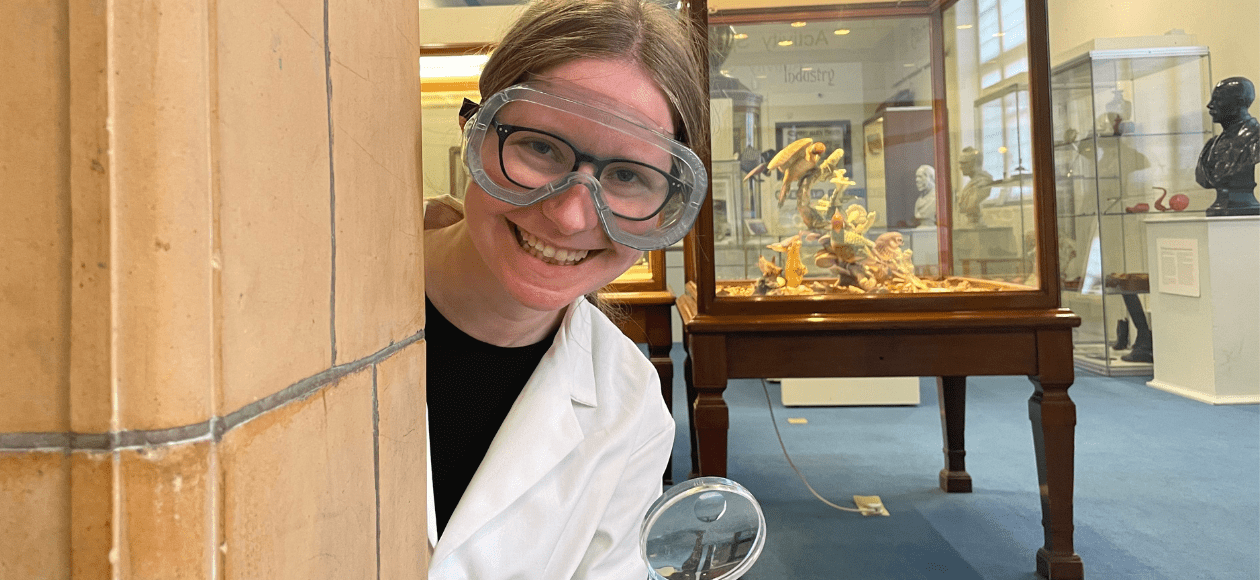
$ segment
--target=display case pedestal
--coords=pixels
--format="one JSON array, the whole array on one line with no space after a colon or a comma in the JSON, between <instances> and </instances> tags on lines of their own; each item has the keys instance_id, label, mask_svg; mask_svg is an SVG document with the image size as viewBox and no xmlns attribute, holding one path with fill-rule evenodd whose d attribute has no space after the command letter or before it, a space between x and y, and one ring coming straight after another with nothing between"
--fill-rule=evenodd
<instances>
[{"instance_id":1,"label":"display case pedestal","mask_svg":"<svg viewBox=\"0 0 1260 580\"><path fill-rule=\"evenodd\" d=\"M687 352L685 366L692 449L692 476L726 476L729 412L722 395L730 378L801 377L880 377L913 375L937 377L944 443L944 467L939 476L939 485L946 492L971 492L971 477L966 471L964 442L966 377L977 375L1028 375L1035 387L1028 406L1039 478L1046 545L1036 553L1038 574L1053 579L1083 579L1083 564L1073 548L1072 512L1075 405L1067 394L1074 379L1071 331L1081 320L1064 309L972 312L964 317L948 312L813 314L706 315L699 312L695 297L686 292L676 302L683 322L683 342Z\"/></svg>"},{"instance_id":2,"label":"display case pedestal","mask_svg":"<svg viewBox=\"0 0 1260 580\"><path fill-rule=\"evenodd\" d=\"M1023 261L1022 256L1010 250L1017 246L1013 228L1008 227L961 227L954 230L954 250L959 262L959 273L963 276L977 276L984 277L995 274L1019 271L1017 265Z\"/></svg>"},{"instance_id":3,"label":"display case pedestal","mask_svg":"<svg viewBox=\"0 0 1260 580\"><path fill-rule=\"evenodd\" d=\"M913 262L918 272L924 276L936 275L940 273L938 265L939 257L939 237L938 228L934 226L927 226L923 227L896 230L901 232L906 240L906 248L913 250Z\"/></svg>"},{"instance_id":4,"label":"display case pedestal","mask_svg":"<svg viewBox=\"0 0 1260 580\"><path fill-rule=\"evenodd\" d=\"M1154 327L1154 377L1147 385L1199 401L1216 404L1260 403L1260 305L1260 216L1228 217L1154 216L1146 221L1149 260L1152 266L1149 306Z\"/></svg>"}]
</instances>

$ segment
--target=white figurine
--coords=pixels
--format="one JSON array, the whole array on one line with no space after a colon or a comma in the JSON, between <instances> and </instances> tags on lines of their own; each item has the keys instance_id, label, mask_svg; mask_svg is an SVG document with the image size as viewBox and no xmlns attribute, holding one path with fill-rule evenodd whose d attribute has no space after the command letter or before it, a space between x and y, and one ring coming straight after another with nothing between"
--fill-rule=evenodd
<instances>
[{"instance_id":1,"label":"white figurine","mask_svg":"<svg viewBox=\"0 0 1260 580\"><path fill-rule=\"evenodd\" d=\"M916 221L916 227L929 226L935 226L937 221L937 202L935 194L935 169L929 165L922 165L915 171L915 183L919 194L914 207L914 217Z\"/></svg>"}]
</instances>

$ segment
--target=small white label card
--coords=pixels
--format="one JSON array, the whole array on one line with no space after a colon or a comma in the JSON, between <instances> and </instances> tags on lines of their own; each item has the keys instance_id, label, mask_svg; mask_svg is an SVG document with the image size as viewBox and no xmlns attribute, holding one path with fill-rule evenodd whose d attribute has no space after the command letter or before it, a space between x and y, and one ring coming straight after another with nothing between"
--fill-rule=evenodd
<instances>
[{"instance_id":1,"label":"small white label card","mask_svg":"<svg viewBox=\"0 0 1260 580\"><path fill-rule=\"evenodd\" d=\"M1158 289L1164 293L1195 297L1200 297L1198 239L1178 239L1158 238L1156 242L1158 257Z\"/></svg>"}]
</instances>

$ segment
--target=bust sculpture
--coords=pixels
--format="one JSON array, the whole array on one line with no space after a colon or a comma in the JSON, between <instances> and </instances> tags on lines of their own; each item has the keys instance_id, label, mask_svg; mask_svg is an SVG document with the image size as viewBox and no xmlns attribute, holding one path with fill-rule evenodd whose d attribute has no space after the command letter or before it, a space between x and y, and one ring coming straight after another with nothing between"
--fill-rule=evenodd
<instances>
[{"instance_id":1,"label":"bust sculpture","mask_svg":"<svg viewBox=\"0 0 1260 580\"><path fill-rule=\"evenodd\" d=\"M918 195L914 205L914 215L916 227L927 226L935 226L937 221L937 202L935 194L935 169L929 165L920 165L915 172L915 182Z\"/></svg>"},{"instance_id":2,"label":"bust sculpture","mask_svg":"<svg viewBox=\"0 0 1260 580\"><path fill-rule=\"evenodd\" d=\"M969 180L959 192L957 197L960 214L966 218L969 226L980 226L982 216L980 203L989 197L993 182L992 175L982 169L982 155L976 148L968 146L960 152L958 164L960 172Z\"/></svg>"},{"instance_id":3,"label":"bust sculpture","mask_svg":"<svg viewBox=\"0 0 1260 580\"><path fill-rule=\"evenodd\" d=\"M1207 107L1213 121L1223 126L1221 133L1207 141L1199 157L1195 172L1196 180L1202 187L1217 190L1216 200L1206 209L1206 216L1260 215L1260 205L1254 195L1255 181L1255 166L1260 160L1260 123L1247 110L1255 99L1255 88L1251 81L1242 77L1230 77L1219 82L1214 89Z\"/></svg>"}]
</instances>

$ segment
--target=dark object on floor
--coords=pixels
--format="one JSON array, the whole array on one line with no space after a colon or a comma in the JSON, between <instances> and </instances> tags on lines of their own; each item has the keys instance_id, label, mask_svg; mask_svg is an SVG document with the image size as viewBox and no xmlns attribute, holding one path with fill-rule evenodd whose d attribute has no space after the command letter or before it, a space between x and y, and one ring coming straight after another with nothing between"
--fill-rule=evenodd
<instances>
[{"instance_id":1,"label":"dark object on floor","mask_svg":"<svg viewBox=\"0 0 1260 580\"><path fill-rule=\"evenodd\" d=\"M1129 346L1129 323L1128 319L1121 319L1117 321L1116 340L1111 347L1115 350L1126 350Z\"/></svg>"},{"instance_id":2,"label":"dark object on floor","mask_svg":"<svg viewBox=\"0 0 1260 580\"><path fill-rule=\"evenodd\" d=\"M1135 327L1136 333L1132 349L1129 353L1121 357L1121 360L1129 362L1153 363L1152 338L1151 330L1137 295L1133 293L1123 293L1122 297Z\"/></svg>"}]
</instances>

